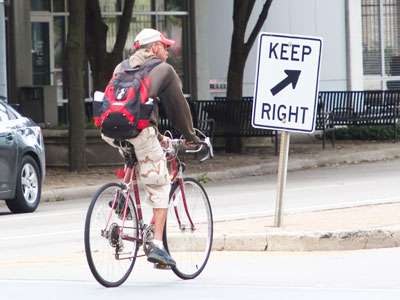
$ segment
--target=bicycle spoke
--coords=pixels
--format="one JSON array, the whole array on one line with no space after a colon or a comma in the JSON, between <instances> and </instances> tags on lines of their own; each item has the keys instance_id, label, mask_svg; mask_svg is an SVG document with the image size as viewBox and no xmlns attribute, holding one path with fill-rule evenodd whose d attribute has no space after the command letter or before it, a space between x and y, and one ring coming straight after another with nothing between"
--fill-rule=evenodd
<instances>
[{"instance_id":1,"label":"bicycle spoke","mask_svg":"<svg viewBox=\"0 0 400 300\"><path fill-rule=\"evenodd\" d=\"M188 178L184 180L184 190L183 194L179 185L172 186L171 195L171 202L169 206L166 226L164 234L164 242L169 252L176 262L177 266L173 271L180 277L184 279L191 279L199 275L205 266L207 262L211 249L213 230L212 214L207 195L201 185L194 179Z\"/></svg>"},{"instance_id":2,"label":"bicycle spoke","mask_svg":"<svg viewBox=\"0 0 400 300\"><path fill-rule=\"evenodd\" d=\"M108 184L101 188L92 201L88 211L85 227L85 244L86 254L90 268L95 278L103 285L108 287L121 285L127 279L134 265L138 248L138 222L135 210L132 201L129 201L130 218L123 220L123 215L117 205L113 205L116 195L122 195L121 187L117 184ZM125 198L119 201L125 201ZM112 210L111 206L115 207Z\"/></svg>"}]
</instances>

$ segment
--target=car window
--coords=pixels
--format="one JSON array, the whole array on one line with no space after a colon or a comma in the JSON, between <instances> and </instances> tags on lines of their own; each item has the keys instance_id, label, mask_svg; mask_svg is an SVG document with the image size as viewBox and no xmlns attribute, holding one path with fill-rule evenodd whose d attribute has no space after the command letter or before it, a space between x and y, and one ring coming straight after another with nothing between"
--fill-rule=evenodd
<instances>
[{"instance_id":1,"label":"car window","mask_svg":"<svg viewBox=\"0 0 400 300\"><path fill-rule=\"evenodd\" d=\"M8 106L8 111L7 109L9 119L12 120L19 118L20 115L16 112L12 106Z\"/></svg>"},{"instance_id":2,"label":"car window","mask_svg":"<svg viewBox=\"0 0 400 300\"><path fill-rule=\"evenodd\" d=\"M2 103L0 101L0 121L4 121L9 120L9 116L8 115L6 106Z\"/></svg>"}]
</instances>

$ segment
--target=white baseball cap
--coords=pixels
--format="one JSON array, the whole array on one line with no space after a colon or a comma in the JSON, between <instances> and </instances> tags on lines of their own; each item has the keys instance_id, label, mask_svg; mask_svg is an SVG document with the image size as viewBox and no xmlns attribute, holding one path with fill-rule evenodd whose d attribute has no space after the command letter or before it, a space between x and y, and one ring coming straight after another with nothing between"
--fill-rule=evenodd
<instances>
[{"instance_id":1,"label":"white baseball cap","mask_svg":"<svg viewBox=\"0 0 400 300\"><path fill-rule=\"evenodd\" d=\"M156 42L160 42L167 46L168 47L174 44L176 42L175 41L168 39L166 39L164 35L160 32L154 29L149 28L145 28L137 35L135 39L134 46L136 49L143 45L144 45Z\"/></svg>"}]
</instances>

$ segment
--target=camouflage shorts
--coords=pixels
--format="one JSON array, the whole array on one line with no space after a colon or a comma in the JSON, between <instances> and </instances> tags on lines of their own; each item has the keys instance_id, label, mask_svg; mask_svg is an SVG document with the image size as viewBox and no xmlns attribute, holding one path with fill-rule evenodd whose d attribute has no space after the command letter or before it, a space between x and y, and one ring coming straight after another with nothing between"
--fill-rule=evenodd
<instances>
[{"instance_id":1,"label":"camouflage shorts","mask_svg":"<svg viewBox=\"0 0 400 300\"><path fill-rule=\"evenodd\" d=\"M148 127L141 131L141 133L135 138L127 140L133 144L136 156L138 160L138 166L137 168L140 179L144 186L146 194L146 201L154 208L168 208L168 203L170 188L170 181L165 154L157 138L157 131L152 127ZM115 147L113 144L113 139L103 136L102 137L106 142Z\"/></svg>"}]
</instances>

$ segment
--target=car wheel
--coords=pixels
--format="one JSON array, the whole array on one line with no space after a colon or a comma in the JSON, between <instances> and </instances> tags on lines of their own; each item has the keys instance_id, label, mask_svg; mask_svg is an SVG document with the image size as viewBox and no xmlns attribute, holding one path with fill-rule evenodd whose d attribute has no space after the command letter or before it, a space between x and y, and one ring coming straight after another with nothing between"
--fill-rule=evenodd
<instances>
[{"instance_id":1,"label":"car wheel","mask_svg":"<svg viewBox=\"0 0 400 300\"><path fill-rule=\"evenodd\" d=\"M17 177L15 199L7 200L6 203L11 212L16 213L24 213L31 212L35 211L38 206L40 201L41 191L41 183L39 169L36 162L32 157L28 156L24 156L21 161L18 170Z\"/></svg>"}]
</instances>

